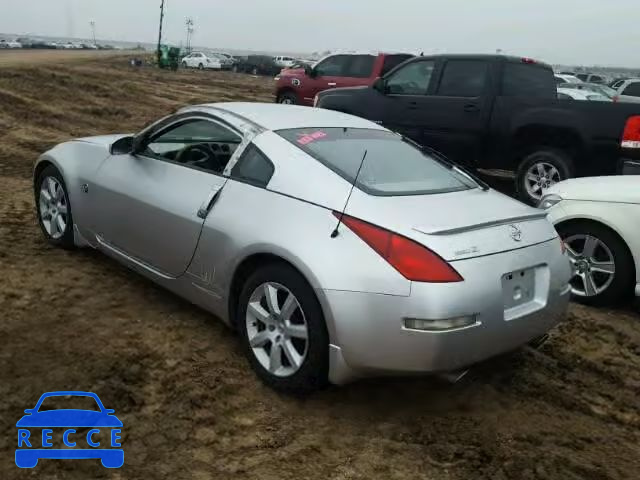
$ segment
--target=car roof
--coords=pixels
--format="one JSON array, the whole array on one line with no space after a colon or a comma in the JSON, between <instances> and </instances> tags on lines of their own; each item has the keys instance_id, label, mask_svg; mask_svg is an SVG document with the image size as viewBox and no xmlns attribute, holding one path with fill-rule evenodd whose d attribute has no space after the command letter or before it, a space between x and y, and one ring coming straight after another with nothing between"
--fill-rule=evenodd
<instances>
[{"instance_id":1,"label":"car roof","mask_svg":"<svg viewBox=\"0 0 640 480\"><path fill-rule=\"evenodd\" d=\"M514 63L524 63L528 65L540 66L550 68L550 65L542 61L532 58L524 56L518 56L495 54L435 54L433 55L425 55L417 58L435 59L454 60L476 60L499 61L504 61Z\"/></svg>"},{"instance_id":2,"label":"car roof","mask_svg":"<svg viewBox=\"0 0 640 480\"><path fill-rule=\"evenodd\" d=\"M385 130L384 128L373 122L361 118L330 110L324 109L300 106L263 103L235 102L225 102L199 105L193 108L205 110L222 110L249 121L266 130L277 130L297 128L327 127L372 129Z\"/></svg>"}]
</instances>

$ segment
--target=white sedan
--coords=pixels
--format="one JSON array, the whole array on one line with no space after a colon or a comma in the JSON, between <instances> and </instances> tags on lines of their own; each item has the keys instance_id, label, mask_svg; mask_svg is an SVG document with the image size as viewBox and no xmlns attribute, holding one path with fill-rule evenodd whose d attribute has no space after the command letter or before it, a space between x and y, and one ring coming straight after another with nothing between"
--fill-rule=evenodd
<instances>
[{"instance_id":1,"label":"white sedan","mask_svg":"<svg viewBox=\"0 0 640 480\"><path fill-rule=\"evenodd\" d=\"M559 99L570 100L588 101L592 101L613 102L612 98L610 98L600 93L589 90L574 88L569 84L564 84L564 85L559 85L557 90ZM566 85L569 88L565 88Z\"/></svg>"},{"instance_id":2,"label":"white sedan","mask_svg":"<svg viewBox=\"0 0 640 480\"><path fill-rule=\"evenodd\" d=\"M208 69L212 69L221 70L224 64L223 59L216 55L212 55L208 56L203 53L199 52L193 52L182 59L181 63L184 68L197 68L201 70Z\"/></svg>"},{"instance_id":3,"label":"white sedan","mask_svg":"<svg viewBox=\"0 0 640 480\"><path fill-rule=\"evenodd\" d=\"M538 207L548 210L549 220L553 222L565 244L575 271L571 282L572 292L575 298L589 304L599 305L612 304L634 293L640 297L640 176L627 175L622 176L596 177L573 179L558 183L547 189Z\"/></svg>"}]
</instances>

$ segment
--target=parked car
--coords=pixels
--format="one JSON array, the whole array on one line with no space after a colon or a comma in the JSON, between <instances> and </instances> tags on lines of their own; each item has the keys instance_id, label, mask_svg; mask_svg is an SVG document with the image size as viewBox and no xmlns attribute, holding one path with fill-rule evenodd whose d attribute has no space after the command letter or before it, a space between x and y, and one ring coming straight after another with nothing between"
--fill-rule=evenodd
<instances>
[{"instance_id":1,"label":"parked car","mask_svg":"<svg viewBox=\"0 0 640 480\"><path fill-rule=\"evenodd\" d=\"M233 65L232 70L239 73L248 73L254 75L260 75L275 76L281 71L281 67L280 67L274 63L274 57L263 55L248 55L250 56L240 58L237 63Z\"/></svg>"},{"instance_id":2,"label":"parked car","mask_svg":"<svg viewBox=\"0 0 640 480\"><path fill-rule=\"evenodd\" d=\"M441 55L411 59L368 87L329 90L318 94L317 106L353 114L378 122L444 154L454 162L465 164L473 168L510 170L515 172L515 187L522 201L536 204L546 187L565 179L577 176L612 175L621 172L627 160L640 158L640 132L636 132L638 143L622 142L624 127L640 115L640 106L606 102L579 102L559 101L552 69L548 65L526 58L491 55Z\"/></svg>"},{"instance_id":3,"label":"parked car","mask_svg":"<svg viewBox=\"0 0 640 480\"><path fill-rule=\"evenodd\" d=\"M602 84L606 85L608 83L608 79L603 75L588 73L579 73L575 75L581 82Z\"/></svg>"},{"instance_id":4,"label":"parked car","mask_svg":"<svg viewBox=\"0 0 640 480\"><path fill-rule=\"evenodd\" d=\"M22 48L22 46L18 41L12 40L1 39L0 42L0 49L17 49Z\"/></svg>"},{"instance_id":5,"label":"parked car","mask_svg":"<svg viewBox=\"0 0 640 480\"><path fill-rule=\"evenodd\" d=\"M230 62L228 62L231 66L235 64L237 62L237 58L230 54L222 52L216 52L217 55L220 55L227 59Z\"/></svg>"},{"instance_id":6,"label":"parked car","mask_svg":"<svg viewBox=\"0 0 640 480\"><path fill-rule=\"evenodd\" d=\"M625 102L640 103L640 79L636 78L637 79L629 79L624 81L618 88L619 100Z\"/></svg>"},{"instance_id":7,"label":"parked car","mask_svg":"<svg viewBox=\"0 0 640 480\"><path fill-rule=\"evenodd\" d=\"M208 69L214 69L219 70L223 69L224 62L221 57L212 54L206 55L201 52L193 52L181 59L182 68L196 68L201 70Z\"/></svg>"},{"instance_id":8,"label":"parked car","mask_svg":"<svg viewBox=\"0 0 640 480\"><path fill-rule=\"evenodd\" d=\"M546 193L539 206L549 211L549 218L555 225L566 246L573 267L574 275L571 281L573 295L577 299L586 303L598 305L613 304L634 294L640 295L640 232L637 227L640 223L640 175L593 177L569 180L554 185Z\"/></svg>"},{"instance_id":9,"label":"parked car","mask_svg":"<svg viewBox=\"0 0 640 480\"><path fill-rule=\"evenodd\" d=\"M273 59L275 64L279 67L283 69L287 68L291 68L298 63L298 62L299 61L292 57L288 56L277 56Z\"/></svg>"},{"instance_id":10,"label":"parked car","mask_svg":"<svg viewBox=\"0 0 640 480\"><path fill-rule=\"evenodd\" d=\"M564 88L563 89L561 85L558 89L558 99L574 100L593 101L612 102L613 99L602 94L594 91L585 89L568 88Z\"/></svg>"},{"instance_id":11,"label":"parked car","mask_svg":"<svg viewBox=\"0 0 640 480\"><path fill-rule=\"evenodd\" d=\"M426 153L398 135L364 119L327 110L269 104L225 103L186 107L133 135L105 135L63 143L42 155L35 166L34 185L40 227L45 238L55 247L94 247L202 307L236 328L252 368L265 383L279 389L294 391L315 389L330 381L339 385L361 376L381 374L457 372L490 357L515 349L546 334L563 317L569 298L570 265L557 234L545 213L502 195L436 155Z\"/></svg>"},{"instance_id":12,"label":"parked car","mask_svg":"<svg viewBox=\"0 0 640 480\"><path fill-rule=\"evenodd\" d=\"M583 83L580 79L573 75L563 74L554 74L555 78L556 84L560 85L561 84L574 84Z\"/></svg>"},{"instance_id":13,"label":"parked car","mask_svg":"<svg viewBox=\"0 0 640 480\"><path fill-rule=\"evenodd\" d=\"M581 90L593 92L598 94L603 95L613 101L618 101L618 92L612 88L608 86L600 84L584 83L574 83L570 84L562 84L558 85L558 90L565 89Z\"/></svg>"},{"instance_id":14,"label":"parked car","mask_svg":"<svg viewBox=\"0 0 640 480\"><path fill-rule=\"evenodd\" d=\"M628 80L631 77L620 77L622 78L618 78L609 83L609 87L610 87L616 90L626 81L624 80Z\"/></svg>"},{"instance_id":15,"label":"parked car","mask_svg":"<svg viewBox=\"0 0 640 480\"><path fill-rule=\"evenodd\" d=\"M288 104L296 104L312 106L314 97L318 93L329 88L371 85L375 80L399 64L413 56L409 54L399 53L395 54L387 53L373 54L365 53L332 54L322 59L314 66L305 66L301 68L286 70L280 73L276 79L276 86L275 99L277 103Z\"/></svg>"}]
</instances>

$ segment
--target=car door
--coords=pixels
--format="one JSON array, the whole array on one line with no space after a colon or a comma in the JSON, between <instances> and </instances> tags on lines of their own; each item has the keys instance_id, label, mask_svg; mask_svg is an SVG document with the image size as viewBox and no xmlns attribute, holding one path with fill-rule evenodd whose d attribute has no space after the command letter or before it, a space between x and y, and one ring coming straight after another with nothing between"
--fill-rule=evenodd
<instances>
[{"instance_id":1,"label":"car door","mask_svg":"<svg viewBox=\"0 0 640 480\"><path fill-rule=\"evenodd\" d=\"M92 229L102 247L110 253L144 265L167 277L177 277L187 269L197 246L204 220L226 182L222 173L234 150L241 142L243 136L228 125L208 115L191 113L175 116L155 127L139 141L135 153L109 156L99 168L94 185L88 187L91 197L91 206L94 213ZM225 144L229 150L223 155L214 155L214 152L223 152Z\"/></svg>"},{"instance_id":2,"label":"car door","mask_svg":"<svg viewBox=\"0 0 640 480\"><path fill-rule=\"evenodd\" d=\"M350 55L334 55L326 58L316 65L313 70L313 76L307 77L303 80L300 87L303 98L307 103L312 102L316 94L325 90L338 87L345 76L350 63Z\"/></svg>"}]
</instances>

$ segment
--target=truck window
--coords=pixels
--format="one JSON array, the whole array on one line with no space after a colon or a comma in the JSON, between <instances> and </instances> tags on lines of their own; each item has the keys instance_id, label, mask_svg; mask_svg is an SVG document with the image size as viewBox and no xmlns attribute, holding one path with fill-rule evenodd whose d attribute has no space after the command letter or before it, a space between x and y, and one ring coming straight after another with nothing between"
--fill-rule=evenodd
<instances>
[{"instance_id":1,"label":"truck window","mask_svg":"<svg viewBox=\"0 0 640 480\"><path fill-rule=\"evenodd\" d=\"M350 64L347 71L346 76L350 77L361 78L369 78L372 74L373 69L376 57L372 55L352 55Z\"/></svg>"},{"instance_id":2,"label":"truck window","mask_svg":"<svg viewBox=\"0 0 640 480\"><path fill-rule=\"evenodd\" d=\"M389 94L404 95L426 95L428 90L435 63L434 61L417 61L404 66L396 71L387 79L386 86Z\"/></svg>"},{"instance_id":3,"label":"truck window","mask_svg":"<svg viewBox=\"0 0 640 480\"><path fill-rule=\"evenodd\" d=\"M640 97L640 82L636 82L628 85L622 93L622 95L629 96Z\"/></svg>"},{"instance_id":4,"label":"truck window","mask_svg":"<svg viewBox=\"0 0 640 480\"><path fill-rule=\"evenodd\" d=\"M521 63L505 62L502 84L502 96L511 97L543 98L550 99L556 97L556 88L553 73L550 69L540 66Z\"/></svg>"},{"instance_id":5,"label":"truck window","mask_svg":"<svg viewBox=\"0 0 640 480\"><path fill-rule=\"evenodd\" d=\"M318 76L345 76L350 63L350 56L346 55L335 55L327 58L318 64L315 68Z\"/></svg>"},{"instance_id":6,"label":"truck window","mask_svg":"<svg viewBox=\"0 0 640 480\"><path fill-rule=\"evenodd\" d=\"M414 56L407 54L397 54L395 55L389 55L385 56L383 67L381 72L381 76L385 76L387 73L400 64Z\"/></svg>"},{"instance_id":7,"label":"truck window","mask_svg":"<svg viewBox=\"0 0 640 480\"><path fill-rule=\"evenodd\" d=\"M437 93L439 96L462 97L475 97L479 96L483 93L487 81L488 63L481 60L451 60L446 63L443 74Z\"/></svg>"}]
</instances>

